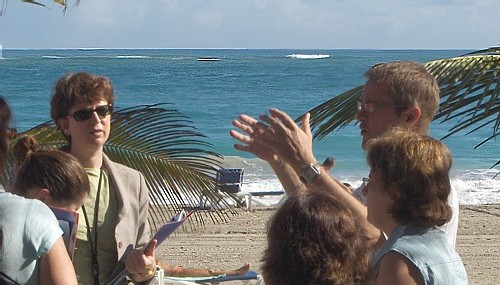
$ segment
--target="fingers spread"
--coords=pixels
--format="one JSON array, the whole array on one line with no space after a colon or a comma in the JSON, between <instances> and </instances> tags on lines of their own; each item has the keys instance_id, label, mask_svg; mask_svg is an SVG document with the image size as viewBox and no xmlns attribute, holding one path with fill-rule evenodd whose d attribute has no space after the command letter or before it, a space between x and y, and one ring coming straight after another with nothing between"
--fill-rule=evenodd
<instances>
[{"instance_id":1,"label":"fingers spread","mask_svg":"<svg viewBox=\"0 0 500 285\"><path fill-rule=\"evenodd\" d=\"M271 116L279 119L284 126L289 129L293 130L298 127L298 126L290 116L284 112L274 108L271 108L269 112L270 112Z\"/></svg>"},{"instance_id":2,"label":"fingers spread","mask_svg":"<svg viewBox=\"0 0 500 285\"><path fill-rule=\"evenodd\" d=\"M304 132L310 136L311 136L310 120L310 114L309 112L305 114L302 119L302 125L301 127Z\"/></svg>"}]
</instances>

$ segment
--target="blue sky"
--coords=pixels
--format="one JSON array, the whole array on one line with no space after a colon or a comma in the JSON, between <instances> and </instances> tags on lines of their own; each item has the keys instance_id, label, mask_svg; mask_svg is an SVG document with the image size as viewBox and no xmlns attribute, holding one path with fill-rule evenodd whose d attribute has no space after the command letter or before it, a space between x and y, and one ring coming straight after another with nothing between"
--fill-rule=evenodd
<instances>
[{"instance_id":1,"label":"blue sky","mask_svg":"<svg viewBox=\"0 0 500 285\"><path fill-rule=\"evenodd\" d=\"M359 49L480 49L500 44L500 6L497 0L198 0L82 0L79 6L70 8L64 16L62 10L50 1L38 0L50 6L51 10L13 0L9 0L5 15L0 17L0 43L5 48L76 48L80 47L125 48L273 48L318 49L352 48Z\"/></svg>"}]
</instances>

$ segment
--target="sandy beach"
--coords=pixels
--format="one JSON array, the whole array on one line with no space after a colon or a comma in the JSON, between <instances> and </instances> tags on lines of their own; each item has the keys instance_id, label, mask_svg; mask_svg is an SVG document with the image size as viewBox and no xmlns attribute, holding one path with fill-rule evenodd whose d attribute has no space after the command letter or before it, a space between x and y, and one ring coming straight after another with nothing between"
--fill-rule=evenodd
<instances>
[{"instance_id":1,"label":"sandy beach","mask_svg":"<svg viewBox=\"0 0 500 285\"><path fill-rule=\"evenodd\" d=\"M162 261L187 267L220 268L237 268L247 262L251 263L251 269L260 272L260 259L266 246L266 224L269 218L274 212L274 208L255 207L250 211L239 211L237 215L231 217L230 221L220 224L215 224L207 220L204 227L199 227L194 231L184 232L180 229L161 245L156 252ZM500 205L467 206L461 206L459 229L456 249L463 259L468 275L470 285L500 284ZM227 282L227 284L241 284L237 282Z\"/></svg>"}]
</instances>

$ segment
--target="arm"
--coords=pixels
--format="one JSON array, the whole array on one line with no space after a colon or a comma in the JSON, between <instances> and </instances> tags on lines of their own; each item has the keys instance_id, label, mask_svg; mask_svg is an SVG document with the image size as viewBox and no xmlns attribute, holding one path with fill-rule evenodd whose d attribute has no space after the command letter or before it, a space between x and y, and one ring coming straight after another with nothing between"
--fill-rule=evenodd
<instances>
[{"instance_id":1,"label":"arm","mask_svg":"<svg viewBox=\"0 0 500 285\"><path fill-rule=\"evenodd\" d=\"M139 172L139 181L140 185L139 194L138 217L134 217L139 221L139 226L137 234L137 240L136 247L142 247L147 245L151 238L150 235L150 228L148 220L150 199L149 198L149 190L146 184L145 178L142 173Z\"/></svg>"},{"instance_id":2,"label":"arm","mask_svg":"<svg viewBox=\"0 0 500 285\"><path fill-rule=\"evenodd\" d=\"M73 265L70 259L62 237L60 237L54 244L46 255L42 256L40 261L39 276L39 283L41 284L66 285L77 284L77 280Z\"/></svg>"},{"instance_id":3,"label":"arm","mask_svg":"<svg viewBox=\"0 0 500 285\"><path fill-rule=\"evenodd\" d=\"M240 115L237 120L233 120L232 124L246 134L233 130L230 131L230 135L239 141L244 144L235 144L234 148L241 151L249 152L266 161L271 167L280 181L285 191L289 195L293 195L293 194L306 189L305 185L300 181L299 177L292 168L287 163L274 153L272 149L264 145L259 143L254 138L265 133L264 126L252 117L245 115Z\"/></svg>"},{"instance_id":4,"label":"arm","mask_svg":"<svg viewBox=\"0 0 500 285\"><path fill-rule=\"evenodd\" d=\"M137 219L140 221L137 236L137 248L132 251L126 258L125 263L127 270L135 282L143 282L149 280L154 277L156 267L155 252L157 241L155 240L150 241L149 234L150 230L148 221L149 197L149 191L145 182L145 179L141 172L139 175L140 186L139 193L139 211ZM144 249L143 246L147 246Z\"/></svg>"},{"instance_id":5,"label":"arm","mask_svg":"<svg viewBox=\"0 0 500 285\"><path fill-rule=\"evenodd\" d=\"M375 285L389 284L414 285L424 285L423 279L420 273L416 267L406 258L400 254L395 252L390 252L382 258L377 274L376 272Z\"/></svg>"},{"instance_id":6,"label":"arm","mask_svg":"<svg viewBox=\"0 0 500 285\"><path fill-rule=\"evenodd\" d=\"M217 270L197 268L184 268L179 266L175 266L167 264L163 264L159 263L159 264L164 271L165 276L178 277L206 277L223 275L230 276L244 275L250 269L250 265L246 264L239 268L234 270Z\"/></svg>"},{"instance_id":7,"label":"arm","mask_svg":"<svg viewBox=\"0 0 500 285\"><path fill-rule=\"evenodd\" d=\"M285 113L277 109L270 109L270 115L261 115L260 119L270 125L267 128L261 127L259 135L253 137L254 142L269 147L279 157L285 161L293 170L297 177L306 166L317 162L312 150L312 135L309 123L309 114L303 116L301 128ZM348 187L332 176L326 171L321 171L311 185L306 186L311 189L318 189L330 192L336 199L349 208L363 227L369 246L375 246L385 239L381 231L367 221L367 211L365 206L354 197Z\"/></svg>"}]
</instances>

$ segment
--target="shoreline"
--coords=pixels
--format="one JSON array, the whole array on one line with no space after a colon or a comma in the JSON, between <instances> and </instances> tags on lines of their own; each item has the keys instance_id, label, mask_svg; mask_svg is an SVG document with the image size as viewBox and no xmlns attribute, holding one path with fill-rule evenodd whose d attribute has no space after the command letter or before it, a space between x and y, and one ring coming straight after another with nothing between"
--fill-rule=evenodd
<instances>
[{"instance_id":1,"label":"shoreline","mask_svg":"<svg viewBox=\"0 0 500 285\"><path fill-rule=\"evenodd\" d=\"M156 251L156 255L161 261L185 267L197 267L219 269L233 269L238 268L247 262L251 264L251 270L259 272L261 264L260 259L267 244L267 237L266 230L267 222L276 209L275 207L255 207L249 212L241 210L227 222L219 224L215 224L207 218L204 225L199 225L196 230L184 231L180 229L167 239ZM468 274L469 284L482 285L497 284L500 279L500 204L490 204L486 205L460 205L460 211L456 250L460 255L465 265ZM229 284L242 284L239 282L225 282Z\"/></svg>"}]
</instances>

